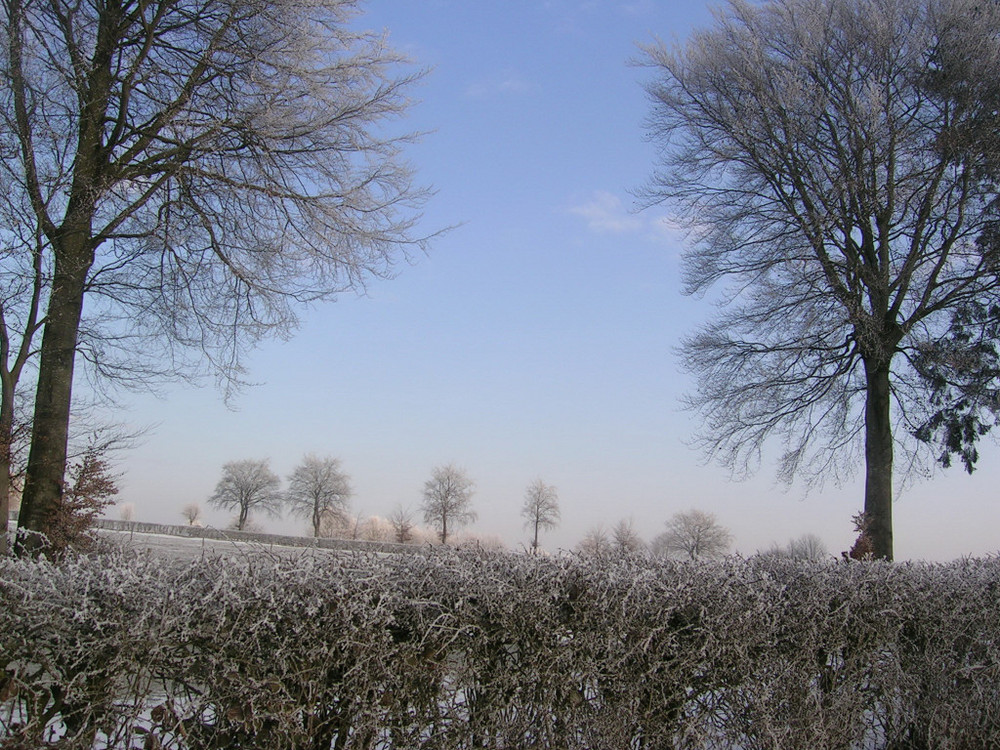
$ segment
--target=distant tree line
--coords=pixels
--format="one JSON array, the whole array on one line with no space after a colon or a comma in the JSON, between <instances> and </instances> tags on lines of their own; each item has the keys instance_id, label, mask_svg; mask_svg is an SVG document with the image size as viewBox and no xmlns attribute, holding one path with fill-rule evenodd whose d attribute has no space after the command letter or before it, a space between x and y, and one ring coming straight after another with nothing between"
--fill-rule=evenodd
<instances>
[{"instance_id":1,"label":"distant tree line","mask_svg":"<svg viewBox=\"0 0 1000 750\"><path fill-rule=\"evenodd\" d=\"M456 537L456 530L475 521L477 515L471 504L475 485L464 470L451 463L435 467L424 485L419 510L427 528L416 526L413 511L400 504L386 517L353 515L349 506L354 489L338 458L305 455L288 477L288 488L281 489L281 478L271 470L267 459L247 459L228 462L222 466L222 475L208 501L212 506L235 513L231 524L238 530L246 530L255 523L254 516L279 517L286 511L307 521L312 536L334 537L403 543L434 541L441 544L474 542L480 545L495 546L502 543L487 537ZM533 531L532 550L537 552L540 531L556 527L559 517L556 489L539 479L528 488L522 514ZM188 524L200 523L201 513L198 504L186 504L181 515Z\"/></svg>"}]
</instances>

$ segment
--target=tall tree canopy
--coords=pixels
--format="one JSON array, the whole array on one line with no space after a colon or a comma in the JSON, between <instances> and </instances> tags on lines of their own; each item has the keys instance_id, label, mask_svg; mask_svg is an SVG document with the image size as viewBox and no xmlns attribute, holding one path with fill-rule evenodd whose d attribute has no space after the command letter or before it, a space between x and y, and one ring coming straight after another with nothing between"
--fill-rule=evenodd
<instances>
[{"instance_id":1,"label":"tall tree canopy","mask_svg":"<svg viewBox=\"0 0 1000 750\"><path fill-rule=\"evenodd\" d=\"M381 36L351 30L355 0L0 0L0 62L7 84L0 95L0 147L6 201L30 208L28 237L36 227L52 267L41 345L33 429L20 523L30 530L44 531L62 491L72 381L78 352L118 375L141 381L151 370L173 372L193 351L206 357L224 378L239 378L241 351L263 336L288 334L295 324L295 303L323 299L362 284L367 277L389 274L401 250L423 243L412 234L422 194L399 154L408 137L391 135L386 121L405 112L412 75L397 73L401 58L386 47ZM165 343L135 347L153 336Z\"/></svg>"},{"instance_id":2,"label":"tall tree canopy","mask_svg":"<svg viewBox=\"0 0 1000 750\"><path fill-rule=\"evenodd\" d=\"M782 475L828 476L865 459L865 510L877 556L891 560L893 475L896 443L914 457L912 433L933 415L927 380L916 360L950 327L953 312L968 305L992 306L1000 289L996 247L976 241L997 225L982 150L960 147L960 138L992 105L978 97L947 96L931 82L944 57L963 54L966 81L993 80L1000 65L1000 7L966 0L778 0L757 4L732 0L709 29L697 32L678 50L658 43L644 50L656 76L648 88L652 101L649 133L661 150L661 163L646 189L649 202L668 202L680 208L690 222L693 240L684 260L687 291L698 294L727 279L718 317L682 343L684 362L700 379L690 404L704 415L704 447L735 471L754 470L770 437L783 443Z\"/></svg>"}]
</instances>

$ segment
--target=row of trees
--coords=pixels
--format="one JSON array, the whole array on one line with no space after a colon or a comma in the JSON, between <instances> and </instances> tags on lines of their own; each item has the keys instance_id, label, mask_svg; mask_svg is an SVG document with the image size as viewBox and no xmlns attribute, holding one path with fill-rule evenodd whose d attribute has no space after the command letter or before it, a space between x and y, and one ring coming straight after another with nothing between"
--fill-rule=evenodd
<instances>
[{"instance_id":1,"label":"row of trees","mask_svg":"<svg viewBox=\"0 0 1000 750\"><path fill-rule=\"evenodd\" d=\"M288 477L288 487L282 490L280 477L272 471L266 459L248 459L229 462L223 466L222 476L208 502L214 506L235 512L234 528L244 530L254 512L277 517L286 509L294 516L308 520L313 536L329 536L348 525L352 492L350 481L338 458L307 455ZM447 544L457 528L476 521L477 515L471 504L475 485L463 469L450 464L434 468L430 479L425 482L420 508L424 521L434 529L440 543ZM521 514L532 534L530 545L533 552L539 550L539 532L556 527L559 520L558 496L555 488L538 478L527 488ZM415 535L412 513L399 505L388 518L393 541L408 542ZM189 523L194 523L201 514L196 505L189 505L182 511Z\"/></svg>"},{"instance_id":2,"label":"row of trees","mask_svg":"<svg viewBox=\"0 0 1000 750\"><path fill-rule=\"evenodd\" d=\"M313 536L340 536L406 543L423 537L414 525L412 512L399 505L387 519L352 519L350 509L351 483L338 458L309 455L288 475L288 488L282 491L280 478L270 470L267 460L242 460L225 463L221 478L209 500L212 505L235 512L233 527L244 531L254 512L279 517L286 508L294 516L308 520ZM711 513L693 509L676 513L665 523L666 528L647 545L629 520L622 520L608 532L601 527L589 530L577 548L585 554L634 553L647 549L655 554L691 560L723 558L730 550L734 537ZM471 504L475 485L464 470L451 464L435 467L424 485L420 511L424 521L432 528L437 541L444 545L454 538L457 529L475 521L477 515ZM527 487L520 513L530 534L529 549L533 555L540 551L540 533L557 527L561 517L557 489L538 478ZM773 547L764 554L816 561L828 555L825 545L816 535L808 534L781 547ZM201 513L197 505L191 503L182 512L189 524L197 522Z\"/></svg>"},{"instance_id":3,"label":"row of trees","mask_svg":"<svg viewBox=\"0 0 1000 750\"><path fill-rule=\"evenodd\" d=\"M253 511L278 517L286 507L293 515L309 520L314 536L320 536L323 524L333 519L347 518L349 510L349 502L353 493L348 476L343 472L339 459L331 457L319 457L311 454L306 456L288 477L288 489L281 490L281 478L270 469L268 460L247 459L229 462L223 466L222 476L209 500L212 505L236 512L234 527L239 530L244 530Z\"/></svg>"},{"instance_id":4,"label":"row of trees","mask_svg":"<svg viewBox=\"0 0 1000 750\"><path fill-rule=\"evenodd\" d=\"M599 555L613 553L633 554L643 551L690 560L721 558L729 552L733 539L732 534L720 524L713 514L695 509L676 513L665 524L666 528L647 545L635 528L631 520L622 519L609 532L601 526L590 529L578 546L578 550L585 554Z\"/></svg>"},{"instance_id":5,"label":"row of trees","mask_svg":"<svg viewBox=\"0 0 1000 750\"><path fill-rule=\"evenodd\" d=\"M631 520L621 520L609 531L600 526L590 529L576 549L582 553L589 555L650 553L690 561L720 559L730 552L734 538L731 532L719 522L713 514L696 509L676 513L666 522L665 529L647 544L636 530ZM757 554L807 561L819 561L831 557L828 548L817 535L809 533L791 540L784 546L775 545Z\"/></svg>"}]
</instances>

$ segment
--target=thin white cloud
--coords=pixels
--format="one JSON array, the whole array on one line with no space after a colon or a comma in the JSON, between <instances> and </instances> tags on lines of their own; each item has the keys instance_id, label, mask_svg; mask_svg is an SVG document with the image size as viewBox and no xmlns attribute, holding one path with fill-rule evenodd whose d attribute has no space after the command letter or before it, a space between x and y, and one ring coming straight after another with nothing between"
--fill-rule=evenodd
<instances>
[{"instance_id":1,"label":"thin white cloud","mask_svg":"<svg viewBox=\"0 0 1000 750\"><path fill-rule=\"evenodd\" d=\"M671 242L678 244L684 244L691 232L675 219L665 214L655 215L651 222L651 224L657 234Z\"/></svg>"},{"instance_id":2,"label":"thin white cloud","mask_svg":"<svg viewBox=\"0 0 1000 750\"><path fill-rule=\"evenodd\" d=\"M620 197L609 191L599 190L591 193L587 199L569 207L568 212L583 219L589 231L599 234L634 235L647 241L668 246L676 251L690 243L693 236L697 235L697 227L692 228L686 227L674 217L655 207L639 211L632 210Z\"/></svg>"},{"instance_id":3,"label":"thin white cloud","mask_svg":"<svg viewBox=\"0 0 1000 750\"><path fill-rule=\"evenodd\" d=\"M496 76L475 82L468 86L465 93L470 98L485 98L499 94L518 95L530 92L536 87L514 70L505 70Z\"/></svg>"},{"instance_id":4,"label":"thin white cloud","mask_svg":"<svg viewBox=\"0 0 1000 750\"><path fill-rule=\"evenodd\" d=\"M641 17L649 15L655 10L655 6L652 0L637 0L634 2L626 2L621 7L625 15L635 17Z\"/></svg>"},{"instance_id":5,"label":"thin white cloud","mask_svg":"<svg viewBox=\"0 0 1000 750\"><path fill-rule=\"evenodd\" d=\"M591 231L602 233L623 234L639 232L644 228L645 222L638 215L630 213L619 197L607 191L595 191L589 200L569 208L570 213L583 218Z\"/></svg>"}]
</instances>

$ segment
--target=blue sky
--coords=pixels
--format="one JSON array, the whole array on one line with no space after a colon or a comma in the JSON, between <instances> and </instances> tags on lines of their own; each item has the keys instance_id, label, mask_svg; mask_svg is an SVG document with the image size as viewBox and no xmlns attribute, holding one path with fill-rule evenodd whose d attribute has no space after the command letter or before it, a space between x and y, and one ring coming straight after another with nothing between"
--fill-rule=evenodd
<instances>
[{"instance_id":1,"label":"blue sky","mask_svg":"<svg viewBox=\"0 0 1000 750\"><path fill-rule=\"evenodd\" d=\"M674 512L694 507L713 512L735 535L737 549L745 554L811 531L821 536L834 553L849 547L853 537L850 518L863 504L859 483L812 493L776 486L769 466L751 481L735 483L685 444L697 427L695 416L681 410L679 398L692 384L679 368L673 347L712 312L709 302L682 296L678 266L684 238L662 209L636 212L629 191L641 186L653 165L654 148L643 139L645 70L627 65L641 42L679 38L712 18L703 2L370 0L358 25L388 31L391 44L431 71L414 93L418 99L404 125L429 133L409 154L421 180L438 191L426 210L424 229L460 225L434 243L429 254L401 266L396 279L373 282L365 294L306 311L294 340L265 344L248 359L249 379L259 384L238 397L231 411L212 387L169 386L160 398L128 396L126 419L136 425L156 424L141 446L123 456L122 502L135 503L138 519L176 523L186 502L206 504L226 460L268 457L274 470L286 477L305 452L337 456L353 479L355 513L386 515L398 504L416 509L433 466L454 462L477 483L475 533L497 535L514 547L528 540L519 515L525 487L538 477L559 488L562 526L542 539L548 548L573 547L589 528L630 518L648 541ZM943 559L997 551L996 446L984 449L983 468L970 478L956 470L903 491L895 509L897 557ZM264 522L274 530L302 529L300 521ZM208 521L224 526L226 514L209 510Z\"/></svg>"}]
</instances>

